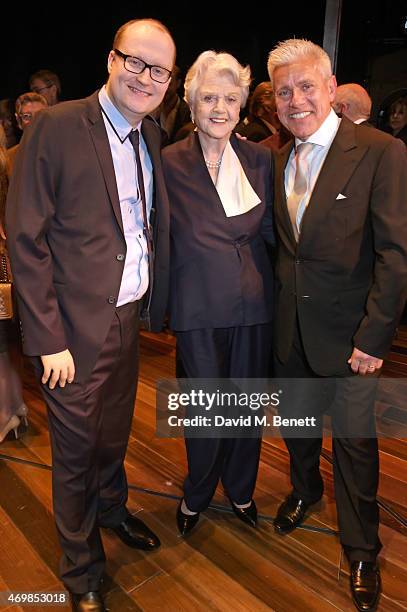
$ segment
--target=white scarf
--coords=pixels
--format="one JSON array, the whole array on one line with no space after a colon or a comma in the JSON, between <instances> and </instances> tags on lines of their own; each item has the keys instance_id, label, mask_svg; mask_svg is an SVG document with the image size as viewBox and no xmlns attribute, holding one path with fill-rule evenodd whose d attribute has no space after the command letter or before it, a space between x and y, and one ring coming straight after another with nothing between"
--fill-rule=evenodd
<instances>
[{"instance_id":1,"label":"white scarf","mask_svg":"<svg viewBox=\"0 0 407 612\"><path fill-rule=\"evenodd\" d=\"M224 150L221 163L218 174L217 181L215 186L227 217L237 216L246 213L260 203L260 199L252 187L243 169L239 159L229 141Z\"/></svg>"}]
</instances>

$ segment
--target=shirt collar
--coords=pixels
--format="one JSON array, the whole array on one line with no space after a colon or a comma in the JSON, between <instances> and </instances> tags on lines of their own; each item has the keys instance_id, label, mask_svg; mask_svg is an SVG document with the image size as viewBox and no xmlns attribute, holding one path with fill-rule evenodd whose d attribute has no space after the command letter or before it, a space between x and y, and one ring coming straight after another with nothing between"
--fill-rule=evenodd
<instances>
[{"instance_id":1,"label":"shirt collar","mask_svg":"<svg viewBox=\"0 0 407 612\"><path fill-rule=\"evenodd\" d=\"M124 142L131 130L136 129L140 129L141 121L134 128L120 112L113 103L109 97L106 89L106 85L104 85L98 94L99 102L120 139Z\"/></svg>"},{"instance_id":2,"label":"shirt collar","mask_svg":"<svg viewBox=\"0 0 407 612\"><path fill-rule=\"evenodd\" d=\"M304 141L303 141L295 137L295 143L296 147L300 144L304 142L309 142L313 144L319 145L324 147L330 144L334 138L339 127L341 119L337 116L332 107L327 117L317 131Z\"/></svg>"}]
</instances>

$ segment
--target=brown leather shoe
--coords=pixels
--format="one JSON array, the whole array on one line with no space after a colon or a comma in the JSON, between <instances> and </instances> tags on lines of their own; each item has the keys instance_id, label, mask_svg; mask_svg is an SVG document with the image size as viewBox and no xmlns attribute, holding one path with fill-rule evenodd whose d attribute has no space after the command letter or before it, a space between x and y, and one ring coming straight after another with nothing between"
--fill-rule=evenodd
<instances>
[{"instance_id":1,"label":"brown leather shoe","mask_svg":"<svg viewBox=\"0 0 407 612\"><path fill-rule=\"evenodd\" d=\"M160 545L160 540L144 523L144 522L134 516L129 515L119 526L112 528L113 532L127 545L131 547L143 550L152 550L158 548Z\"/></svg>"},{"instance_id":2,"label":"brown leather shoe","mask_svg":"<svg viewBox=\"0 0 407 612\"><path fill-rule=\"evenodd\" d=\"M72 606L72 610L75 612L105 612L106 608L104 604L103 599L99 591L92 591L82 594L71 594Z\"/></svg>"},{"instance_id":3,"label":"brown leather shoe","mask_svg":"<svg viewBox=\"0 0 407 612\"><path fill-rule=\"evenodd\" d=\"M360 561L355 561L351 563L351 569L350 580L352 597L355 605L359 611L364 612L375 610L379 600L381 589L381 581L379 568L374 562Z\"/></svg>"},{"instance_id":4,"label":"brown leather shoe","mask_svg":"<svg viewBox=\"0 0 407 612\"><path fill-rule=\"evenodd\" d=\"M290 494L280 506L278 509L276 518L274 520L274 528L277 533L284 535L291 532L302 523L309 506L305 501Z\"/></svg>"}]
</instances>

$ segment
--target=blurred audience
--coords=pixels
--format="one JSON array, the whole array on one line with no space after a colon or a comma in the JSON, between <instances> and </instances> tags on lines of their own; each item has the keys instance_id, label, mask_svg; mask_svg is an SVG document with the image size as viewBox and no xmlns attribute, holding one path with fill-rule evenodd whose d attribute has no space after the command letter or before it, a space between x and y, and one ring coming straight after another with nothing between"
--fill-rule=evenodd
<instances>
[{"instance_id":1,"label":"blurred audience","mask_svg":"<svg viewBox=\"0 0 407 612\"><path fill-rule=\"evenodd\" d=\"M367 91L360 85L356 83L349 83L338 86L333 104L332 105L337 115L341 117L344 116L354 123L372 126L369 121L372 107L372 101Z\"/></svg>"},{"instance_id":2,"label":"blurred audience","mask_svg":"<svg viewBox=\"0 0 407 612\"><path fill-rule=\"evenodd\" d=\"M17 126L15 121L14 112L14 105L11 99L2 99L0 102L0 125L3 127L6 138L6 149L10 148L15 145L18 141L17 131Z\"/></svg>"},{"instance_id":3,"label":"blurred audience","mask_svg":"<svg viewBox=\"0 0 407 612\"><path fill-rule=\"evenodd\" d=\"M31 92L40 94L46 98L49 106L52 106L56 104L60 101L61 91L61 87L60 80L57 74L47 69L43 69L34 73L29 80L29 85Z\"/></svg>"},{"instance_id":4,"label":"blurred audience","mask_svg":"<svg viewBox=\"0 0 407 612\"><path fill-rule=\"evenodd\" d=\"M21 417L27 424L27 408L23 400L21 382L14 364L10 358L8 348L8 340L11 330L11 320L0 320L0 443L4 440L9 432L13 430L16 438L18 437L18 429ZM7 165L6 150L0 146L0 252L5 252L5 234L4 227L5 205L8 186Z\"/></svg>"},{"instance_id":5,"label":"blurred audience","mask_svg":"<svg viewBox=\"0 0 407 612\"><path fill-rule=\"evenodd\" d=\"M3 127L1 123L0 124L0 148L5 149L6 149L7 141L6 135Z\"/></svg>"},{"instance_id":6,"label":"blurred audience","mask_svg":"<svg viewBox=\"0 0 407 612\"><path fill-rule=\"evenodd\" d=\"M235 131L241 135L254 142L259 142L279 132L281 125L276 112L275 102L273 90L270 81L259 83L253 92L249 105L249 113L247 117L238 124Z\"/></svg>"},{"instance_id":7,"label":"blurred audience","mask_svg":"<svg viewBox=\"0 0 407 612\"><path fill-rule=\"evenodd\" d=\"M48 105L46 98L40 94L32 92L27 92L18 97L15 104L15 117L19 128L22 132L30 124L37 113L47 107ZM16 154L20 145L18 143L7 151L8 165L8 174L11 176Z\"/></svg>"},{"instance_id":8,"label":"blurred audience","mask_svg":"<svg viewBox=\"0 0 407 612\"><path fill-rule=\"evenodd\" d=\"M407 146L407 96L397 98L391 105L389 111L389 117L388 121L390 129L390 133L395 137L401 139Z\"/></svg>"},{"instance_id":9,"label":"blurred audience","mask_svg":"<svg viewBox=\"0 0 407 612\"><path fill-rule=\"evenodd\" d=\"M177 133L182 127L191 122L190 110L185 101L177 94L182 82L182 77L181 72L178 66L174 66L172 73L170 84L166 92L162 103L154 113L152 113L155 118L167 135L167 140L165 144L170 144L174 142L174 138Z\"/></svg>"},{"instance_id":10,"label":"blurred audience","mask_svg":"<svg viewBox=\"0 0 407 612\"><path fill-rule=\"evenodd\" d=\"M175 133L173 137L173 141L174 143L179 141L185 138L191 133L195 130L195 124L192 122L194 121L190 121L184 125Z\"/></svg>"}]
</instances>

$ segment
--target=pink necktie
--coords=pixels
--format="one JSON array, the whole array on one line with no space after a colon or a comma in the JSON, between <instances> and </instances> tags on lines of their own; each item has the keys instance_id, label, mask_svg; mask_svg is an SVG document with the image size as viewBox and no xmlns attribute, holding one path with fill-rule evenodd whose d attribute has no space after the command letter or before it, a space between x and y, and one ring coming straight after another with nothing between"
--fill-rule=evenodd
<instances>
[{"instance_id":1,"label":"pink necktie","mask_svg":"<svg viewBox=\"0 0 407 612\"><path fill-rule=\"evenodd\" d=\"M299 227L306 207L302 206L299 213L299 207L303 199L307 192L308 186L309 157L314 145L311 143L300 143L297 147L295 159L296 163L296 169L293 189L287 199L287 206L295 237L297 243L299 238Z\"/></svg>"}]
</instances>

